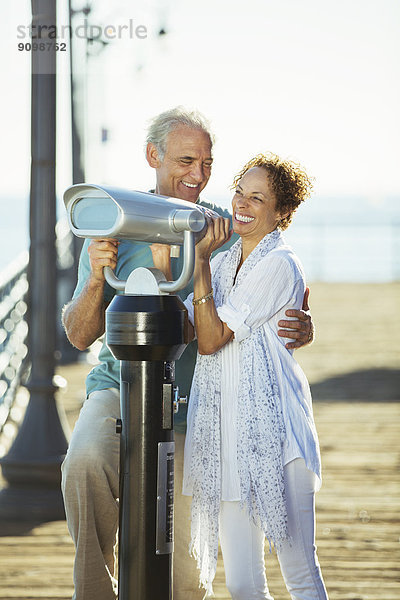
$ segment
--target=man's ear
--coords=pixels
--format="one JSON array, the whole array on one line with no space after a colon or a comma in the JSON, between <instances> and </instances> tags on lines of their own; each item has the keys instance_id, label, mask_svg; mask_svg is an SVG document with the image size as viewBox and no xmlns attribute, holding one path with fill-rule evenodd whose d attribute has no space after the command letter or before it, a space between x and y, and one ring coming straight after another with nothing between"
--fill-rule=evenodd
<instances>
[{"instance_id":1,"label":"man's ear","mask_svg":"<svg viewBox=\"0 0 400 600\"><path fill-rule=\"evenodd\" d=\"M159 157L158 151L156 147L153 143L149 142L147 145L146 150L146 158L149 165L153 168L159 168L161 164L161 161Z\"/></svg>"}]
</instances>

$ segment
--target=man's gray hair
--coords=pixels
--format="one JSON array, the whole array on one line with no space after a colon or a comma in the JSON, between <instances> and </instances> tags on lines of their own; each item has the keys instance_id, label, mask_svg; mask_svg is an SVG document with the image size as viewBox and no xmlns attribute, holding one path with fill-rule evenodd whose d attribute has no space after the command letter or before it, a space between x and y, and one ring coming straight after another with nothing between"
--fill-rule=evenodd
<instances>
[{"instance_id":1,"label":"man's gray hair","mask_svg":"<svg viewBox=\"0 0 400 600\"><path fill-rule=\"evenodd\" d=\"M203 131L210 137L211 147L215 140L208 120L197 110L188 110L181 106L165 111L154 118L150 123L146 139L146 144L153 143L157 149L160 159L163 160L166 149L167 138L170 132L182 125L194 129Z\"/></svg>"}]
</instances>

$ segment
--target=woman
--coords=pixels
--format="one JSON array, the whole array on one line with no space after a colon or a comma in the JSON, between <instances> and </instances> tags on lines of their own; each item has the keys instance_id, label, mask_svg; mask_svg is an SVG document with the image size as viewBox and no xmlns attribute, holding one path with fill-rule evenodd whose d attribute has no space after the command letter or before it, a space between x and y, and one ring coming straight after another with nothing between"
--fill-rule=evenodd
<instances>
[{"instance_id":1,"label":"woman","mask_svg":"<svg viewBox=\"0 0 400 600\"><path fill-rule=\"evenodd\" d=\"M259 155L246 164L234 180L235 192L232 202L234 231L241 237L227 252L220 253L210 262L211 254L230 237L228 218L210 219L206 236L197 244L193 294L185 301L198 341L198 356L190 396L185 454L183 494L192 495L192 551L198 562L201 583L207 590L206 596L212 596L212 582L215 575L219 537L223 555L227 586L234 600L272 599L267 586L264 563L264 538L276 548L286 586L293 600L326 600L327 596L318 563L314 543L314 495L321 479L319 446L313 419L309 387L305 376L278 334L278 323L287 308L301 308L305 287L304 275L299 260L285 243L281 231L288 226L297 207L309 195L312 185L306 174L296 165L272 155Z\"/></svg>"}]
</instances>

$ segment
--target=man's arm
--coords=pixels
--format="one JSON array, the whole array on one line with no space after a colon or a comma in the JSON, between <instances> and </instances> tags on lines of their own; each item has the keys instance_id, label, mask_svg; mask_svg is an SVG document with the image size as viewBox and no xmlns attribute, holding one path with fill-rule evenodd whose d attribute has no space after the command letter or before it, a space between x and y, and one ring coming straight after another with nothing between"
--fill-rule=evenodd
<instances>
[{"instance_id":1,"label":"man's arm","mask_svg":"<svg viewBox=\"0 0 400 600\"><path fill-rule=\"evenodd\" d=\"M173 279L172 275L171 264L171 246L169 245L154 243L150 245L150 249L152 253L154 267L160 270L166 277L167 281L171 281Z\"/></svg>"},{"instance_id":2,"label":"man's arm","mask_svg":"<svg viewBox=\"0 0 400 600\"><path fill-rule=\"evenodd\" d=\"M298 320L280 320L278 323L279 327L288 328L278 330L278 335L281 337L290 338L296 341L286 343L285 347L289 349L295 349L313 343L315 330L311 315L308 313L309 309L308 301L309 295L309 289L307 286L304 296L302 310L289 309L284 313L289 317L294 317Z\"/></svg>"},{"instance_id":3,"label":"man's arm","mask_svg":"<svg viewBox=\"0 0 400 600\"><path fill-rule=\"evenodd\" d=\"M90 267L90 273L84 287L79 295L64 307L62 315L62 321L69 341L80 350L84 350L105 332L105 310L107 305L104 299L104 290L105 282L103 268L108 265L114 270L117 263L118 241L111 239L106 240L92 240L88 248Z\"/></svg>"}]
</instances>

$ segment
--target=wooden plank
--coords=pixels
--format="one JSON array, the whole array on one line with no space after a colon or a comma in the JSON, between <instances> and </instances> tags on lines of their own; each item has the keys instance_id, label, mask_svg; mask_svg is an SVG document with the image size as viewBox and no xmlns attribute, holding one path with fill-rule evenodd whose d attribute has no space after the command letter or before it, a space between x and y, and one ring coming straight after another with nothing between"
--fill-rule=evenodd
<instances>
[{"instance_id":1,"label":"wooden plank","mask_svg":"<svg viewBox=\"0 0 400 600\"><path fill-rule=\"evenodd\" d=\"M330 461L326 461L324 453L325 474L323 487L317 496L317 542L320 561L331 600L353 600L357 599L392 600L400 598L399 569L400 562L399 541L399 489L397 465L392 459L393 454L398 455L399 437L394 440L388 461L384 461L387 445L382 441L387 440L386 429L394 429L393 424L398 414L398 407L392 403L384 403L377 407L369 403L364 406L364 423L369 424L368 413L379 423L374 454L357 449L357 455L347 452L354 444L351 426L345 436L341 435L343 416L348 424L357 415L357 406L344 403L324 403L315 405L315 414L318 428L330 447ZM65 523L61 521L33 526L31 531L19 524L2 524L3 535L0 539L0 599L66 599L72 596L72 569L74 550ZM194 600L202 598L202 592L198 589L195 562L188 554L190 500L179 495L181 483L183 436L177 433L176 527L175 578L176 583L175 600ZM270 589L276 600L287 600L288 596L283 584L276 556L267 554L266 563ZM222 561L220 557L214 588L217 599L228 600L229 596L225 586ZM366 470L357 466L363 463L358 452L376 465L387 464L383 467ZM352 472L357 473L357 477L351 477Z\"/></svg>"},{"instance_id":2,"label":"wooden plank","mask_svg":"<svg viewBox=\"0 0 400 600\"><path fill-rule=\"evenodd\" d=\"M385 285L365 286L317 284L311 287L312 312L317 325L317 340L309 349L297 352L296 356L319 395L315 397L314 412L321 443L324 479L322 489L317 495L317 541L319 558L331 600L400 600L400 518L400 487L398 465L400 445L400 403L382 402L381 398L400 399L397 375L400 359L399 350L392 344L400 327L400 283ZM70 600L72 593L72 571L74 550L64 521L42 524L0 523L0 600ZM199 588L194 559L188 558L189 516L189 500L179 496L183 437L177 435L177 469L175 519L176 552L174 557L175 585L174 600L200 600L203 595ZM84 378L90 367L84 363L63 367L59 373L68 380L68 387L60 390L59 397L66 408L71 428L77 416L84 396ZM269 584L275 600L288 600L276 556L267 554L266 561ZM214 589L217 599L229 600L224 581L223 563L220 557ZM385 381L380 380L379 396L372 384L379 368L384 369ZM337 400L338 392L346 393L343 400Z\"/></svg>"}]
</instances>

